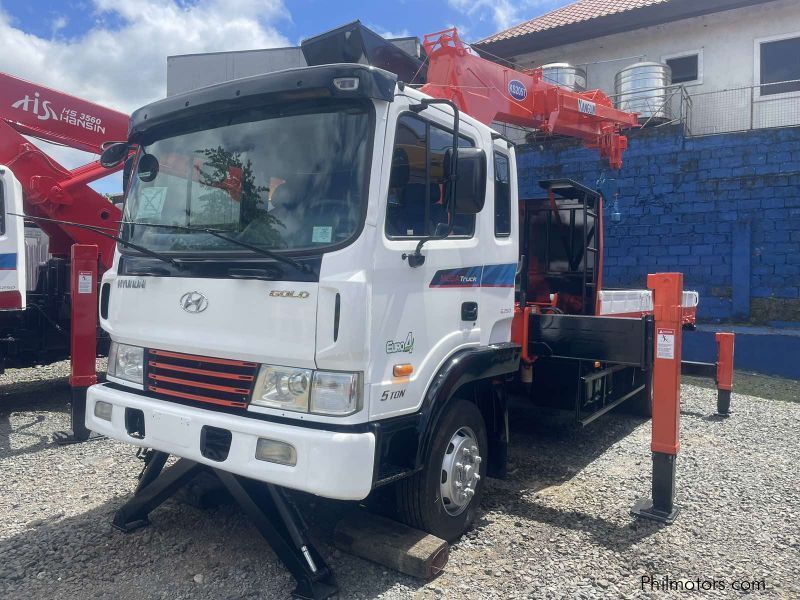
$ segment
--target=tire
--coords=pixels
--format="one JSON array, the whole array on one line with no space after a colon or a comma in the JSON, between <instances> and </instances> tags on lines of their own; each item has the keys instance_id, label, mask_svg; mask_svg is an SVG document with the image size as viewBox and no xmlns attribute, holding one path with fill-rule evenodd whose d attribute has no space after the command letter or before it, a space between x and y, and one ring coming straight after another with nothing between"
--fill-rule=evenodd
<instances>
[{"instance_id":1,"label":"tire","mask_svg":"<svg viewBox=\"0 0 800 600\"><path fill-rule=\"evenodd\" d=\"M476 405L466 400L453 399L438 424L423 470L395 484L396 518L412 527L420 529L451 542L459 538L473 523L480 505L486 473L488 445L485 423ZM457 481L468 483L466 487L473 490L469 497L465 494L454 495L452 485ZM466 452L473 446L477 446L479 458L476 465L473 451ZM452 476L442 481L449 469ZM476 479L472 478L474 473L480 476ZM455 467L458 462L462 468ZM463 483L460 489L466 489Z\"/></svg>"}]
</instances>

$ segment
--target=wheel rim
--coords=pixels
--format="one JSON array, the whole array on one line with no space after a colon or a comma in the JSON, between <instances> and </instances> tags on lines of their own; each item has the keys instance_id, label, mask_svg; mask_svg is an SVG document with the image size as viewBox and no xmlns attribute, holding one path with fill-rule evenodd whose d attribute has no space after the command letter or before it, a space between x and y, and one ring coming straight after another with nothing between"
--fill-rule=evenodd
<instances>
[{"instance_id":1,"label":"wheel rim","mask_svg":"<svg viewBox=\"0 0 800 600\"><path fill-rule=\"evenodd\" d=\"M465 510L474 496L480 477L480 464L482 460L475 434L469 427L464 426L458 429L454 434L446 447L441 469L440 484L442 501L446 512L452 516L456 516Z\"/></svg>"}]
</instances>

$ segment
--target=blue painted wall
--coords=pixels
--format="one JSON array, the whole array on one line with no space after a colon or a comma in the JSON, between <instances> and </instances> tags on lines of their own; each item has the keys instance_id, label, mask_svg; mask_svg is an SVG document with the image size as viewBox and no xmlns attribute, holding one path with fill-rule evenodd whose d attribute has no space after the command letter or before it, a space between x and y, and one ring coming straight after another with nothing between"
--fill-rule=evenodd
<instances>
[{"instance_id":1,"label":"blue painted wall","mask_svg":"<svg viewBox=\"0 0 800 600\"><path fill-rule=\"evenodd\" d=\"M685 274L685 288L700 291L699 319L708 322L745 322L784 326L800 326L800 128L771 129L687 139L679 126L633 131L620 173L612 172L590 151L567 139L517 148L520 197L540 196L539 179L567 176L591 187L598 187L598 180L605 178L604 190L607 196L616 189L618 196L617 208L607 199L605 207L605 287L643 287L648 272L681 271ZM612 212L619 213L620 221L613 223Z\"/></svg>"}]
</instances>

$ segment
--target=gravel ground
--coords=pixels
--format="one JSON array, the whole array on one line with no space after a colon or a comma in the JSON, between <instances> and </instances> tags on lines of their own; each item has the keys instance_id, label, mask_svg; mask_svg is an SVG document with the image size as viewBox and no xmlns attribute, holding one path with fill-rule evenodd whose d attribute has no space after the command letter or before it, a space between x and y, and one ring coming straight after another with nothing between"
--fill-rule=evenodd
<instances>
[{"instance_id":1,"label":"gravel ground","mask_svg":"<svg viewBox=\"0 0 800 600\"><path fill-rule=\"evenodd\" d=\"M352 505L303 497L319 547L337 575L343 598L658 598L684 596L676 592L641 589L642 576L684 584L716 581L717 590L702 595L716 598L739 596L733 582L765 582L767 590L753 593L754 598L800 598L800 445L797 441L800 404L733 394L733 414L727 421L714 416L715 396L712 390L683 385L682 448L678 460L677 497L683 512L670 528L636 520L627 512L636 499L650 494L649 422L612 414L579 431L550 416L524 412L513 415L510 477L505 481L489 480L478 525L451 549L451 559L443 575L426 584L332 549L331 527ZM153 513L151 527L126 535L111 529L112 515L134 488L140 465L129 446L106 440L63 448L51 444L51 433L68 426L66 363L50 367L8 372L0 380L0 598L284 598L292 591L292 580L239 510L231 504L205 511L172 500ZM758 393L769 397L769 384Z\"/></svg>"}]
</instances>

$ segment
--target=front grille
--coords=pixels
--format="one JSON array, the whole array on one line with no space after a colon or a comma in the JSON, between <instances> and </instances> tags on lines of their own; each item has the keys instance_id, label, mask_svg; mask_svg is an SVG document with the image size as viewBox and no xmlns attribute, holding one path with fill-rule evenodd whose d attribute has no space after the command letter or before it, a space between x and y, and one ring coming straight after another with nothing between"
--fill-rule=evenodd
<instances>
[{"instance_id":1,"label":"front grille","mask_svg":"<svg viewBox=\"0 0 800 600\"><path fill-rule=\"evenodd\" d=\"M235 408L246 408L258 370L258 364L252 362L206 357L160 350L148 349L146 361L146 389L162 397L206 403Z\"/></svg>"}]
</instances>

